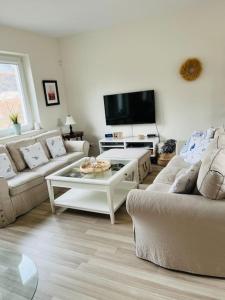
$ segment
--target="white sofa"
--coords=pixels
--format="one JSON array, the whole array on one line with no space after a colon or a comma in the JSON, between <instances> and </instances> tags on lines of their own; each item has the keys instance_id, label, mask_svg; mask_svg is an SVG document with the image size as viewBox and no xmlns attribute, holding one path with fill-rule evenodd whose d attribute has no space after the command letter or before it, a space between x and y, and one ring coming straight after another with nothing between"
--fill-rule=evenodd
<instances>
[{"instance_id":1,"label":"white sofa","mask_svg":"<svg viewBox=\"0 0 225 300\"><path fill-rule=\"evenodd\" d=\"M61 135L60 131L54 130L55 131L50 131L31 138L11 142L5 145L0 145L0 153L6 153L10 159L13 166L13 168L17 175L9 180L0 177L0 227L4 227L14 221L19 216L27 212L47 199L48 199L48 194L47 185L45 179L46 176L85 156L88 156L89 148L89 143L86 141L65 141L65 147L67 151L66 155L53 159L51 157L46 144L46 139L50 137ZM48 163L31 170L28 169L19 149L24 146L27 146L40 141L49 159Z\"/></svg>"},{"instance_id":2,"label":"white sofa","mask_svg":"<svg viewBox=\"0 0 225 300\"><path fill-rule=\"evenodd\" d=\"M166 268L204 275L225 277L225 243L224 239L225 233L225 200L212 200L204 197L195 189L194 194L182 194L168 193L170 187L174 181L177 174L182 169L188 168L189 164L184 161L178 154L169 163L159 174L151 185L145 190L133 190L128 194L127 203L127 210L132 218L135 232L136 255L141 258L152 262ZM225 147L224 143L221 147Z\"/></svg>"}]
</instances>

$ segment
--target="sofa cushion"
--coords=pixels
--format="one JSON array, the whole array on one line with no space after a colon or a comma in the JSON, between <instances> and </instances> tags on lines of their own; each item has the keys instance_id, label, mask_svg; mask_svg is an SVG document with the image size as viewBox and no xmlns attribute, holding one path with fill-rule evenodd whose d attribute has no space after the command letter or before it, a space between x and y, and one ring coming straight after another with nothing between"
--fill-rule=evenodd
<instances>
[{"instance_id":1,"label":"sofa cushion","mask_svg":"<svg viewBox=\"0 0 225 300\"><path fill-rule=\"evenodd\" d=\"M49 150L46 143L46 139L52 137L61 135L61 134L60 130L51 130L53 131L49 131L45 133L41 134L37 136L35 136L36 141L41 143L43 148L45 152L47 157L50 159L51 157Z\"/></svg>"},{"instance_id":2,"label":"sofa cushion","mask_svg":"<svg viewBox=\"0 0 225 300\"><path fill-rule=\"evenodd\" d=\"M66 166L68 164L63 160L54 160L52 159L46 164L33 169L32 171L33 171L38 174L42 176L47 176L52 173L53 173Z\"/></svg>"},{"instance_id":3,"label":"sofa cushion","mask_svg":"<svg viewBox=\"0 0 225 300\"><path fill-rule=\"evenodd\" d=\"M26 171L18 173L15 177L8 180L9 191L11 196L14 196L32 188L44 182L44 177L38 174L31 171L26 170Z\"/></svg>"},{"instance_id":4,"label":"sofa cushion","mask_svg":"<svg viewBox=\"0 0 225 300\"><path fill-rule=\"evenodd\" d=\"M42 145L39 142L32 145L25 147L23 147L20 149L26 162L30 169L32 169L36 167L44 164L48 162L48 159L43 149Z\"/></svg>"},{"instance_id":5,"label":"sofa cushion","mask_svg":"<svg viewBox=\"0 0 225 300\"><path fill-rule=\"evenodd\" d=\"M177 175L174 182L171 186L169 190L169 192L174 193L181 193L188 194L192 193L196 185L197 180L200 166L201 164L201 162L199 162L191 166L187 169L182 169L182 173L180 170Z\"/></svg>"},{"instance_id":6,"label":"sofa cushion","mask_svg":"<svg viewBox=\"0 0 225 300\"><path fill-rule=\"evenodd\" d=\"M53 160L57 161L62 161L67 164L72 163L84 157L84 153L82 152L75 152L71 153L68 153L65 155L58 157Z\"/></svg>"},{"instance_id":7,"label":"sofa cushion","mask_svg":"<svg viewBox=\"0 0 225 300\"><path fill-rule=\"evenodd\" d=\"M155 183L173 184L174 181L176 176L181 169L187 168L191 165L190 164L184 161L182 157L178 156L174 156L170 162L168 164L158 175L155 179L154 182Z\"/></svg>"},{"instance_id":8,"label":"sofa cushion","mask_svg":"<svg viewBox=\"0 0 225 300\"><path fill-rule=\"evenodd\" d=\"M0 145L0 154L1 154L5 153L8 157L10 161L13 168L14 172L18 172L17 171L15 164L10 155L10 154L7 149L5 145Z\"/></svg>"},{"instance_id":9,"label":"sofa cushion","mask_svg":"<svg viewBox=\"0 0 225 300\"><path fill-rule=\"evenodd\" d=\"M62 156L66 154L66 150L63 141L62 136L54 136L56 137L47 138L46 141L48 148L51 154L52 158L54 158Z\"/></svg>"},{"instance_id":10,"label":"sofa cushion","mask_svg":"<svg viewBox=\"0 0 225 300\"><path fill-rule=\"evenodd\" d=\"M33 138L28 138L30 139L25 139L17 141L7 143L7 148L15 164L18 171L20 171L24 170L27 166L25 161L20 150L20 148L29 146L35 143L35 139Z\"/></svg>"},{"instance_id":11,"label":"sofa cushion","mask_svg":"<svg viewBox=\"0 0 225 300\"><path fill-rule=\"evenodd\" d=\"M225 199L225 148L221 148L219 149L215 149L210 152L204 159L202 162L201 168L200 168L197 182L197 186L199 191L203 196L208 198L211 199Z\"/></svg>"}]
</instances>

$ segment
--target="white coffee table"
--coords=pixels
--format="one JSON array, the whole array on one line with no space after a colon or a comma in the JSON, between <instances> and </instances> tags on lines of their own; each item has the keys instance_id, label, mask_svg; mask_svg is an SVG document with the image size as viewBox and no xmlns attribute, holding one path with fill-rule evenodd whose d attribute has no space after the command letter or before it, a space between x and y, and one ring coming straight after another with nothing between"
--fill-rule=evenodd
<instances>
[{"instance_id":1,"label":"white coffee table","mask_svg":"<svg viewBox=\"0 0 225 300\"><path fill-rule=\"evenodd\" d=\"M111 222L113 225L115 221L115 217L114 215L117 210L124 202L129 191L138 186L138 162L135 158L131 160L127 159L120 160L110 159L112 167L107 171L96 174L85 174L80 172L79 168L81 164L86 158L82 158L82 159L50 175L46 177L52 211L55 214L55 207L61 207L100 213L110 215ZM54 187L68 188L69 190L59 197L55 198L54 193Z\"/></svg>"}]
</instances>

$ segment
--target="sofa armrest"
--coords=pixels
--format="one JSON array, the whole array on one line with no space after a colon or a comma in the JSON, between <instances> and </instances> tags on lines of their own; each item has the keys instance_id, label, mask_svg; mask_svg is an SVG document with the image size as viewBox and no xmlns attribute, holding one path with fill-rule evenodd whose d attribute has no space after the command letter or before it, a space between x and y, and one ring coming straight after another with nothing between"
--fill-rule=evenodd
<instances>
[{"instance_id":1,"label":"sofa armrest","mask_svg":"<svg viewBox=\"0 0 225 300\"><path fill-rule=\"evenodd\" d=\"M6 226L14 221L15 221L15 213L13 209L12 203L10 198L8 184L6 180L4 178L0 177L0 228Z\"/></svg>"},{"instance_id":2,"label":"sofa armrest","mask_svg":"<svg viewBox=\"0 0 225 300\"><path fill-rule=\"evenodd\" d=\"M88 156L89 150L89 148L90 146L88 141L65 141L65 145L66 149L69 153L74 152L82 152L86 155L84 156Z\"/></svg>"},{"instance_id":3,"label":"sofa armrest","mask_svg":"<svg viewBox=\"0 0 225 300\"><path fill-rule=\"evenodd\" d=\"M181 150L184 145L186 141L177 141L176 144L176 155L179 155Z\"/></svg>"},{"instance_id":4,"label":"sofa armrest","mask_svg":"<svg viewBox=\"0 0 225 300\"><path fill-rule=\"evenodd\" d=\"M211 200L204 197L200 195L184 194L180 194L148 191L140 190L131 190L128 195L126 204L128 213L130 214L132 218L144 218L146 215L149 220L158 216L161 218L175 219L178 223L179 220L183 222L186 219L197 220L198 222L202 219L209 221L217 220L216 222L220 221L224 224L225 201L217 200Z\"/></svg>"}]
</instances>

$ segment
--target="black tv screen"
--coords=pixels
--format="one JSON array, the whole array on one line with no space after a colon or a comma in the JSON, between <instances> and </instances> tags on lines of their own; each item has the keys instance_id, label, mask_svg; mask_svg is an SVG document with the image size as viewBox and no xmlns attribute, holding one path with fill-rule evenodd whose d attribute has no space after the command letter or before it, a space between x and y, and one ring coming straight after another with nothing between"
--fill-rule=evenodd
<instances>
[{"instance_id":1,"label":"black tv screen","mask_svg":"<svg viewBox=\"0 0 225 300\"><path fill-rule=\"evenodd\" d=\"M106 121L106 125L144 124L155 123L155 103L154 90L145 91L126 93L110 95L105 95L104 98L105 113Z\"/></svg>"}]
</instances>

